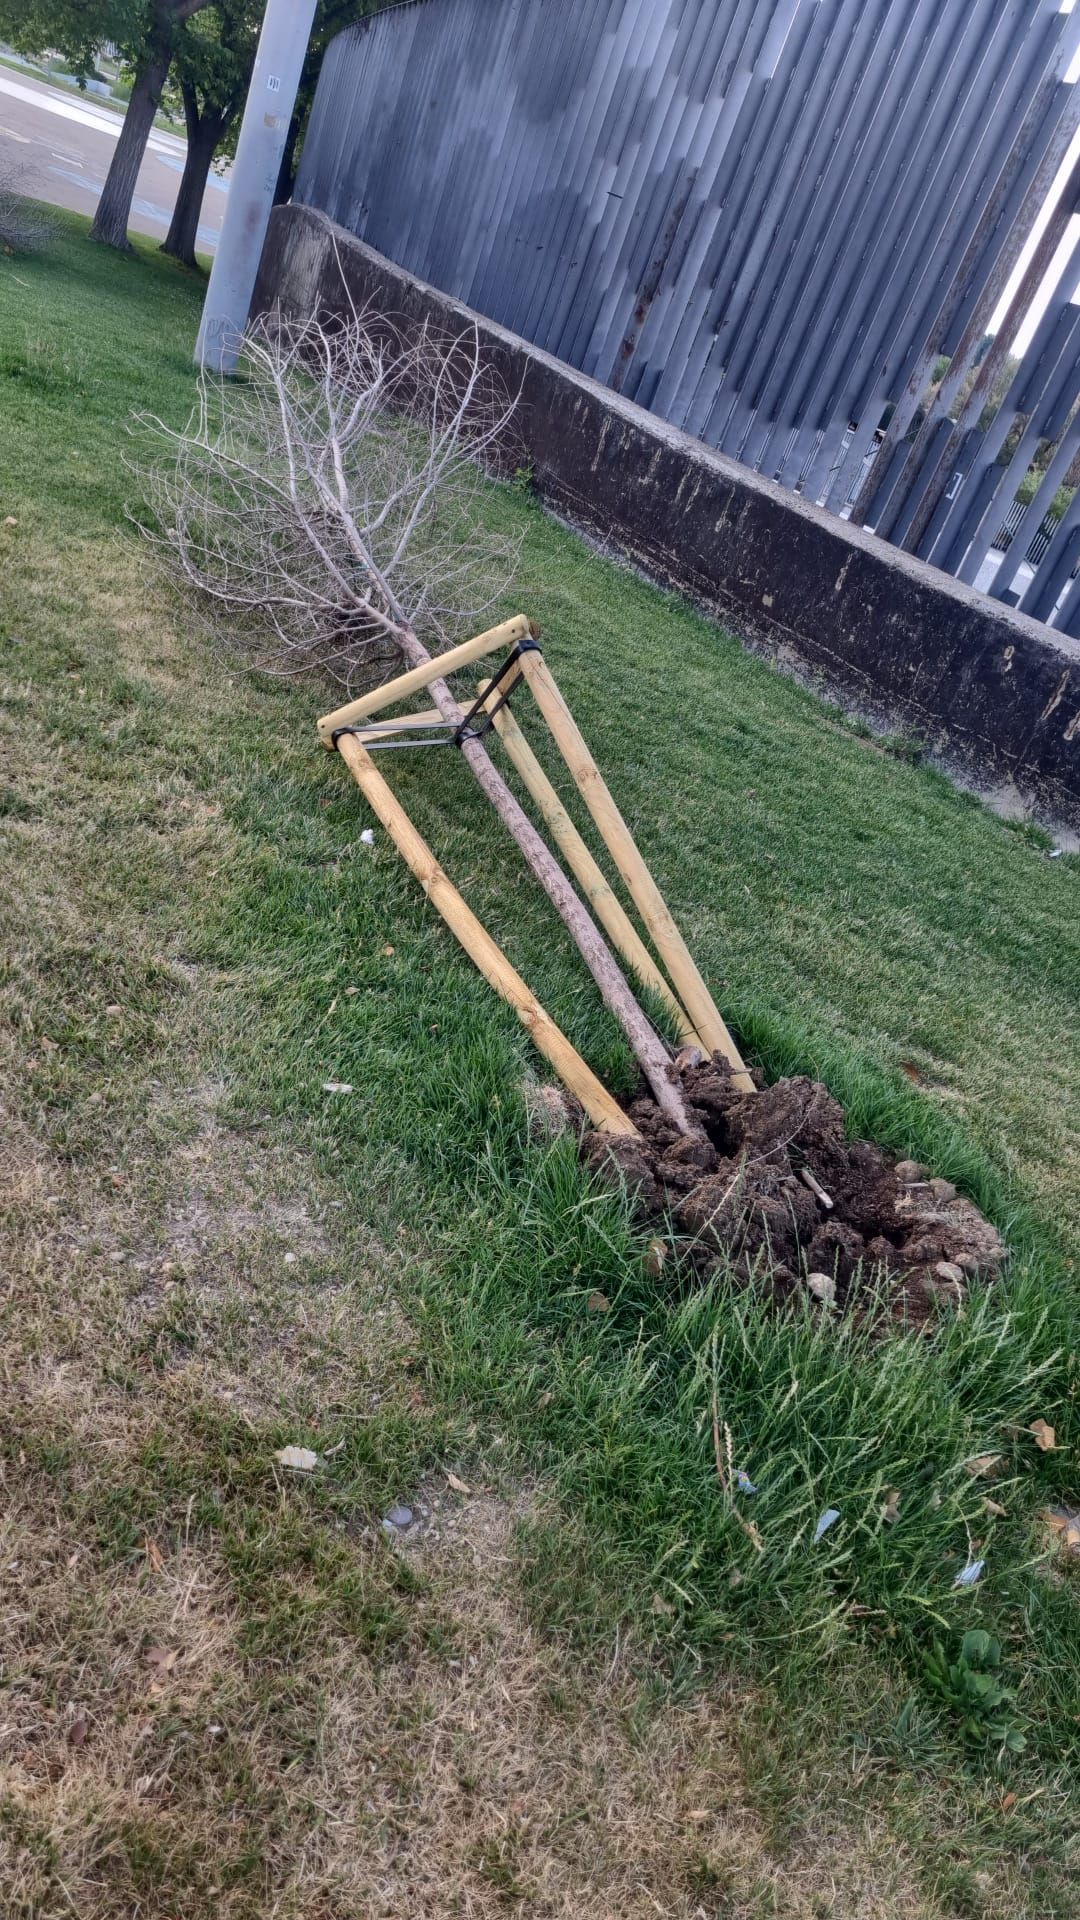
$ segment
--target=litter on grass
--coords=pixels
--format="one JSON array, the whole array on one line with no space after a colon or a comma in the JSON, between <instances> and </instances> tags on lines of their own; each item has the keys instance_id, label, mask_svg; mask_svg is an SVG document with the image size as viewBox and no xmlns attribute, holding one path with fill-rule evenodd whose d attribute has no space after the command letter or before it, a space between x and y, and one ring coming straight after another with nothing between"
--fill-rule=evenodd
<instances>
[{"instance_id":1,"label":"litter on grass","mask_svg":"<svg viewBox=\"0 0 1080 1920\"><path fill-rule=\"evenodd\" d=\"M969 1561L955 1577L954 1586L966 1588L972 1586L980 1579L985 1567L985 1560L980 1558Z\"/></svg>"},{"instance_id":2,"label":"litter on grass","mask_svg":"<svg viewBox=\"0 0 1080 1920\"><path fill-rule=\"evenodd\" d=\"M277 1451L274 1456L279 1464L291 1470L306 1473L313 1472L319 1463L319 1455L310 1449L294 1445L289 1445Z\"/></svg>"}]
</instances>

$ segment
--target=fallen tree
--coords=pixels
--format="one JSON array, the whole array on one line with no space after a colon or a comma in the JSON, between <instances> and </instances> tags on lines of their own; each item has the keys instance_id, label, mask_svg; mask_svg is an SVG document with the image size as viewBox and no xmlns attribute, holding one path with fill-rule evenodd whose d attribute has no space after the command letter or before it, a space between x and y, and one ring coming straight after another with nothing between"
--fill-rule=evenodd
<instances>
[{"instance_id":1,"label":"fallen tree","mask_svg":"<svg viewBox=\"0 0 1080 1920\"><path fill-rule=\"evenodd\" d=\"M183 432L146 420L158 450L147 471L157 541L181 581L248 639L260 667L279 674L328 670L352 696L318 723L324 746L338 749L381 823L476 966L512 1005L592 1123L581 1150L598 1173L626 1181L640 1213L673 1236L698 1272L720 1265L738 1279L768 1273L780 1295L805 1286L827 1308L869 1292L906 1319L923 1318L936 1302L958 1305L972 1276L995 1277L1005 1255L998 1233L947 1183L845 1134L843 1113L820 1084L794 1078L767 1089L747 1070L523 616L454 645L455 636L503 600L517 560L515 543L494 539L483 511L484 474L504 449L513 409L483 368L475 330L444 341L425 330L405 339L381 317L353 313L337 326L261 324L248 341L241 383L202 376L196 413ZM638 1059L647 1091L621 1110L496 947L410 821L371 757L393 734L414 736L445 728L564 922ZM503 704L519 686L531 692L667 974L658 976L684 1043L677 1056L644 1012L595 919L491 759L480 733L492 718L529 794L616 946L642 979L638 936ZM463 705L446 676L509 646L504 666ZM435 709L381 721L373 718L425 688Z\"/></svg>"},{"instance_id":2,"label":"fallen tree","mask_svg":"<svg viewBox=\"0 0 1080 1920\"><path fill-rule=\"evenodd\" d=\"M243 382L225 384L204 373L193 418L182 432L144 416L142 425L158 442L160 456L146 467L148 494L162 543L182 581L244 628L265 671L293 674L319 665L349 687L384 675L388 658L422 666L465 625L475 625L506 593L517 560L517 543L494 536L480 511L484 477L507 436L513 407L484 366L475 329L444 340L425 330L410 340L368 314L356 313L332 328L314 320L294 328L272 321L256 328L246 344ZM620 1023L660 1108L682 1132L697 1131L668 1047L640 1005L595 921L479 740L465 738L461 754L572 936L608 1008ZM445 721L459 728L465 713L445 679L435 678L430 692Z\"/></svg>"}]
</instances>

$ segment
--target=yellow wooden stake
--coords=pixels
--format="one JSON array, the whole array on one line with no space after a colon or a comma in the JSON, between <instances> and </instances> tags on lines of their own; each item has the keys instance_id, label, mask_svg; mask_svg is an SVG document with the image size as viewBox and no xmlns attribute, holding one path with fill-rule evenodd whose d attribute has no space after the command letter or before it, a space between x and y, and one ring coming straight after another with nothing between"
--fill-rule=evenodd
<instances>
[{"instance_id":1,"label":"yellow wooden stake","mask_svg":"<svg viewBox=\"0 0 1080 1920\"><path fill-rule=\"evenodd\" d=\"M529 621L522 615L518 615L424 663L319 719L317 725L322 744L332 749L334 732L342 727L353 725L390 704L406 699L432 682L456 671L487 655L512 648L529 636Z\"/></svg>"},{"instance_id":2,"label":"yellow wooden stake","mask_svg":"<svg viewBox=\"0 0 1080 1920\"><path fill-rule=\"evenodd\" d=\"M734 1068L734 1084L742 1091L754 1092L753 1083L732 1037L611 794L539 650L525 650L520 663L540 709L637 908L679 996L709 1052L720 1051Z\"/></svg>"},{"instance_id":3,"label":"yellow wooden stake","mask_svg":"<svg viewBox=\"0 0 1080 1920\"><path fill-rule=\"evenodd\" d=\"M485 978L514 1007L537 1048L546 1056L567 1088L580 1103L594 1126L605 1132L636 1138L636 1128L536 999L446 875L360 742L348 733L338 741L338 749L373 810L434 905Z\"/></svg>"},{"instance_id":4,"label":"yellow wooden stake","mask_svg":"<svg viewBox=\"0 0 1080 1920\"><path fill-rule=\"evenodd\" d=\"M389 719L372 721L371 725L357 728L357 736L363 744L391 738L397 734L440 727L449 731L449 724L437 708Z\"/></svg>"},{"instance_id":5,"label":"yellow wooden stake","mask_svg":"<svg viewBox=\"0 0 1080 1920\"><path fill-rule=\"evenodd\" d=\"M508 706L502 706L494 716L494 724L511 761L536 804L558 848L615 947L638 977L662 998L677 1019L680 1042L708 1050L633 925L521 731ZM499 695L496 691L484 705L491 706ZM482 697L488 682L480 682L478 692Z\"/></svg>"}]
</instances>

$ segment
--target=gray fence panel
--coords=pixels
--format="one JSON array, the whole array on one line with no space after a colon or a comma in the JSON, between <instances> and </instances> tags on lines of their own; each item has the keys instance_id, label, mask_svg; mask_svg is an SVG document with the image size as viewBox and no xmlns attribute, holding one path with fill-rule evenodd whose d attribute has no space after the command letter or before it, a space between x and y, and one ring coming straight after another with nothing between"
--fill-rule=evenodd
<instances>
[{"instance_id":1,"label":"gray fence panel","mask_svg":"<svg viewBox=\"0 0 1080 1920\"><path fill-rule=\"evenodd\" d=\"M1080 110L1066 67L1080 43L1080 6L1064 14L1058 0L407 0L339 35L327 53L302 158L296 193L402 265L751 465L873 524L875 503L887 513L888 535L973 579L992 563L1019 486L1036 497L1024 525L1045 530L1034 544L1014 539L993 588L1060 621L1080 622L1080 596L1062 571L1080 521L1070 505L1041 558L1052 503L1080 453L1080 331L1067 272L995 418L980 419L981 399L953 418L979 336ZM959 352L920 424L931 366L953 346Z\"/></svg>"},{"instance_id":2,"label":"gray fence panel","mask_svg":"<svg viewBox=\"0 0 1080 1920\"><path fill-rule=\"evenodd\" d=\"M898 333L920 336L920 292L937 285L948 264L926 256L924 235L939 230L938 252L955 260L963 244L963 224L970 221L972 204L978 204L977 191L956 192L957 156L969 155L978 142L978 122L985 109L988 76L972 70L971 53L979 38L950 42L950 24L942 18L927 45L916 83L907 89L881 169L882 183L865 216L871 239L859 256L846 307L833 321L831 350L821 365L806 406L822 429L838 419L862 423L862 433L854 437L849 458L837 471L831 495L843 502L863 454L867 431L879 424L889 391L878 377L878 358L870 354L869 343L888 331L891 314L893 332L884 356L903 361L913 349L896 346ZM943 134L930 167L918 126L931 117ZM1012 137L1011 119L998 115L998 145ZM807 486L815 498L825 476L819 463ZM902 234L901 246L889 245L891 234ZM895 176L896 195L890 202L887 189Z\"/></svg>"}]
</instances>

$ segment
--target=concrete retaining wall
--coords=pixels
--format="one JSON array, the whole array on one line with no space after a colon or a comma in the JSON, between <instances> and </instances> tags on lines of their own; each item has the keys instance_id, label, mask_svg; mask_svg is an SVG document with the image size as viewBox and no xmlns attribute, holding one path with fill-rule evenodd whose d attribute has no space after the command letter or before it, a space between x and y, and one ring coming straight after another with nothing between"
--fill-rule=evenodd
<instances>
[{"instance_id":1,"label":"concrete retaining wall","mask_svg":"<svg viewBox=\"0 0 1080 1920\"><path fill-rule=\"evenodd\" d=\"M1080 643L1015 612L771 483L413 278L311 209L294 205L274 210L256 289L254 312L279 304L286 314L334 313L348 306L342 275L356 304L371 301L400 320L456 327L477 319L491 359L521 398L518 431L541 498L667 585L677 588L783 667L888 728L917 734L936 757L974 784L1050 823L1080 828Z\"/></svg>"}]
</instances>

